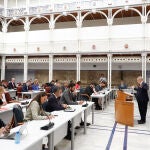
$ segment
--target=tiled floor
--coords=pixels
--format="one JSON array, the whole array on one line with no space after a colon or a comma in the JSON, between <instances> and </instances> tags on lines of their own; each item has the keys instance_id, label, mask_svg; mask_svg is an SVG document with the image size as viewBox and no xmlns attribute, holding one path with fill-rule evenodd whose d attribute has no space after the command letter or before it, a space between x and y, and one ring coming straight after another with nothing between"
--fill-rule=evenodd
<instances>
[{"instance_id":1,"label":"tiled floor","mask_svg":"<svg viewBox=\"0 0 150 150\"><path fill-rule=\"evenodd\" d=\"M107 145L110 145L110 149L113 150L122 150L124 146L128 145L127 146L127 150L150 150L150 105L148 109L147 120L146 124L140 125L137 124L137 120L140 119L136 101L134 106L135 108L135 113L134 115L135 123L134 127L127 127L127 132L126 131L125 133L125 125L122 125L117 123L115 131L113 136L112 137L112 142L111 140L109 141L115 121L114 120L114 101L111 101L107 107L103 112L98 110L95 110L95 122L94 124L89 126L87 130L87 134L85 136L83 133L83 128L76 130L77 134L75 137L75 150L105 150ZM56 147L57 150L71 150L71 148L70 141L66 140L62 140ZM88 118L88 122L91 122L91 115L89 115ZM127 133L127 137L127 140L124 139L126 133Z\"/></svg>"}]
</instances>

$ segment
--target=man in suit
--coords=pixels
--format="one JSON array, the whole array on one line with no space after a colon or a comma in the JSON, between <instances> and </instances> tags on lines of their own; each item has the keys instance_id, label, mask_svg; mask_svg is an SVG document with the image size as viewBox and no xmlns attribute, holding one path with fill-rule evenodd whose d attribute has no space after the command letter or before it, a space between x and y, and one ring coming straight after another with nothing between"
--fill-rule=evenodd
<instances>
[{"instance_id":1,"label":"man in suit","mask_svg":"<svg viewBox=\"0 0 150 150\"><path fill-rule=\"evenodd\" d=\"M83 104L83 103L82 99L81 101L76 101L76 95L74 94L77 94L73 91L75 91L75 84L74 83L70 83L68 86L68 87L69 88L64 91L62 97L61 95L61 99L60 99L62 104L73 105Z\"/></svg>"},{"instance_id":2,"label":"man in suit","mask_svg":"<svg viewBox=\"0 0 150 150\"><path fill-rule=\"evenodd\" d=\"M16 87L15 82L15 78L12 78L10 82L8 84L8 89L15 89Z\"/></svg>"},{"instance_id":3,"label":"man in suit","mask_svg":"<svg viewBox=\"0 0 150 150\"><path fill-rule=\"evenodd\" d=\"M25 83L23 83L22 90L22 92L28 92L29 88L30 84L31 86L31 81L29 80Z\"/></svg>"},{"instance_id":4,"label":"man in suit","mask_svg":"<svg viewBox=\"0 0 150 150\"><path fill-rule=\"evenodd\" d=\"M54 86L56 87L53 88L53 92L48 99L48 101L43 104L43 109L44 107L45 111L50 112L59 110L63 110L68 107L67 106L66 104L61 104L60 101L60 97L62 93L62 91L61 87Z\"/></svg>"},{"instance_id":5,"label":"man in suit","mask_svg":"<svg viewBox=\"0 0 150 150\"><path fill-rule=\"evenodd\" d=\"M138 120L138 124L142 124L146 123L146 119L147 107L149 99L148 94L148 85L144 82L142 77L140 75L137 79L138 87L137 87L133 89L137 91L137 93L135 95L138 103L139 113L140 111L141 120Z\"/></svg>"}]
</instances>

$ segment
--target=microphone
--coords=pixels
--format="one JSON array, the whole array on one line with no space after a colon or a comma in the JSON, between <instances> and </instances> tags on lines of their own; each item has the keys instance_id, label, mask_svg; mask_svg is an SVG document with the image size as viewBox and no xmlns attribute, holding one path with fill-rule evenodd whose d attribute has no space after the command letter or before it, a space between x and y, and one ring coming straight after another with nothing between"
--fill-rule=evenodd
<instances>
[{"instance_id":1,"label":"microphone","mask_svg":"<svg viewBox=\"0 0 150 150\"><path fill-rule=\"evenodd\" d=\"M49 123L46 125L41 127L40 129L43 130L47 130L51 129L54 125L53 121L52 123L47 113L43 110L43 113L48 117Z\"/></svg>"}]
</instances>

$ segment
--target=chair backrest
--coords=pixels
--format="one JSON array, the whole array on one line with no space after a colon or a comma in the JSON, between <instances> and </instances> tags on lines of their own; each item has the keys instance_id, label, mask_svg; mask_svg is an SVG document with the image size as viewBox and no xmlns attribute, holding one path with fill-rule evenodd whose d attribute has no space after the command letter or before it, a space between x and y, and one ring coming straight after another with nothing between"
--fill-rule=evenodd
<instances>
[{"instance_id":1,"label":"chair backrest","mask_svg":"<svg viewBox=\"0 0 150 150\"><path fill-rule=\"evenodd\" d=\"M6 91L5 96L7 103L9 103L13 100L12 99L9 92L7 92Z\"/></svg>"},{"instance_id":2,"label":"chair backrest","mask_svg":"<svg viewBox=\"0 0 150 150\"><path fill-rule=\"evenodd\" d=\"M20 105L16 104L15 106L14 104L13 111L14 123L14 127L19 125L19 124L23 123L24 117L24 115L22 109Z\"/></svg>"},{"instance_id":3,"label":"chair backrest","mask_svg":"<svg viewBox=\"0 0 150 150\"><path fill-rule=\"evenodd\" d=\"M45 88L45 92L48 93L52 92L51 91L51 87L47 86Z\"/></svg>"},{"instance_id":4,"label":"chair backrest","mask_svg":"<svg viewBox=\"0 0 150 150\"><path fill-rule=\"evenodd\" d=\"M22 92L22 86L18 86L17 89L17 93L20 92L18 93Z\"/></svg>"}]
</instances>

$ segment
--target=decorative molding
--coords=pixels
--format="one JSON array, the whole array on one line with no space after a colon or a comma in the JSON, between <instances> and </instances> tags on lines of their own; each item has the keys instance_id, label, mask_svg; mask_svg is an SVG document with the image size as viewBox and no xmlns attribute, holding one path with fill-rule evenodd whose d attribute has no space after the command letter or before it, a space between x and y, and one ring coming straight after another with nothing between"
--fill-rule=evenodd
<instances>
[{"instance_id":1,"label":"decorative molding","mask_svg":"<svg viewBox=\"0 0 150 150\"><path fill-rule=\"evenodd\" d=\"M54 63L76 63L76 57L57 57L55 58L54 59Z\"/></svg>"},{"instance_id":2,"label":"decorative molding","mask_svg":"<svg viewBox=\"0 0 150 150\"><path fill-rule=\"evenodd\" d=\"M141 63L142 61L141 57L133 57L125 56L127 57L124 56L122 57L112 57L112 62L116 63L120 62L118 63Z\"/></svg>"},{"instance_id":3,"label":"decorative molding","mask_svg":"<svg viewBox=\"0 0 150 150\"><path fill-rule=\"evenodd\" d=\"M86 62L91 63L95 62L96 63L101 62L102 63L107 62L107 57L85 57L81 58L81 60L82 63L88 63Z\"/></svg>"},{"instance_id":4,"label":"decorative molding","mask_svg":"<svg viewBox=\"0 0 150 150\"><path fill-rule=\"evenodd\" d=\"M49 58L46 58L42 57L44 58L40 58L36 57L38 58L30 58L28 59L28 63L49 63Z\"/></svg>"},{"instance_id":5,"label":"decorative molding","mask_svg":"<svg viewBox=\"0 0 150 150\"><path fill-rule=\"evenodd\" d=\"M24 63L24 58L6 58L6 63Z\"/></svg>"},{"instance_id":6,"label":"decorative molding","mask_svg":"<svg viewBox=\"0 0 150 150\"><path fill-rule=\"evenodd\" d=\"M140 63L142 62L142 58L137 56L132 57L127 56L113 57L112 55L112 62L115 63ZM109 58L105 57L96 56L94 57L81 57L81 63L107 63L108 59ZM59 57L55 56L53 59L53 62L56 63L76 63L77 59L76 57ZM37 57L33 58L28 58L28 63L49 63L49 58L47 57ZM6 63L24 63L24 58L6 58ZM147 63L150 63L150 57L147 57Z\"/></svg>"}]
</instances>

